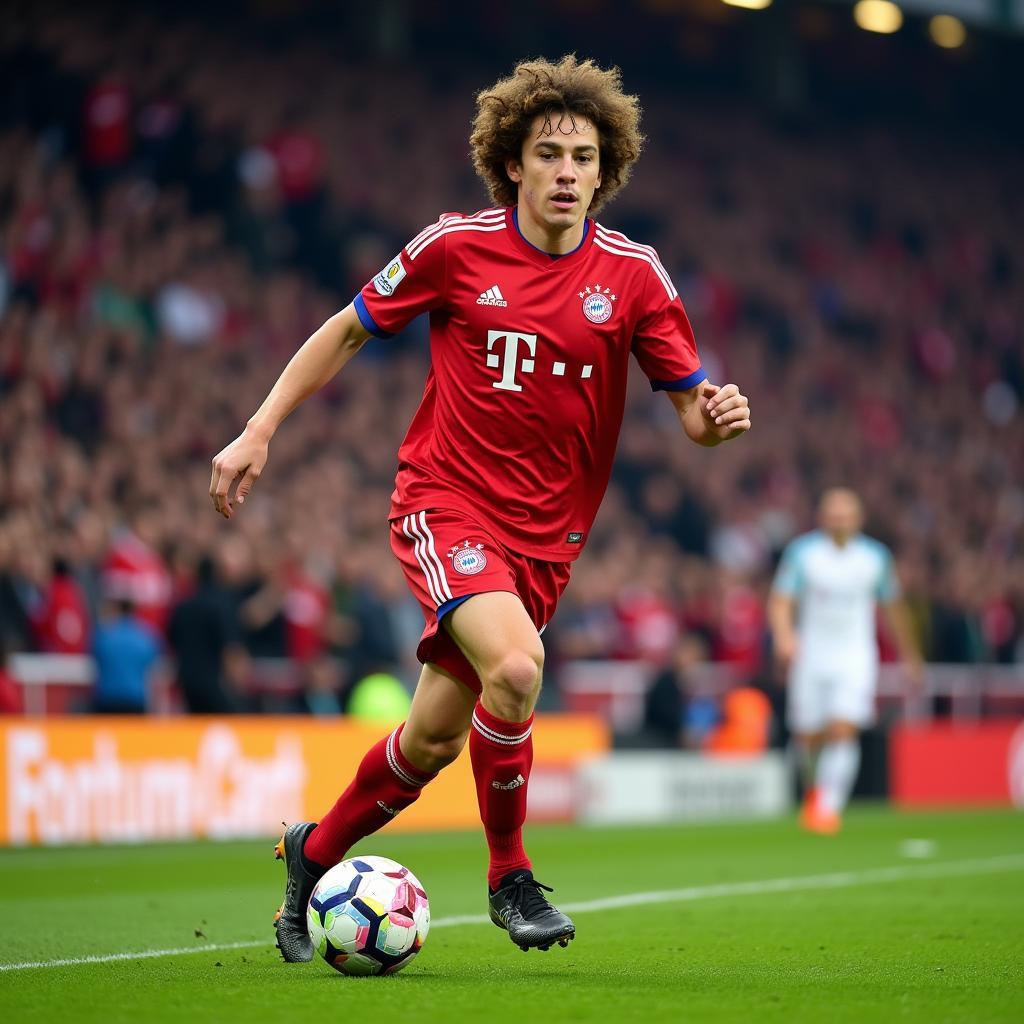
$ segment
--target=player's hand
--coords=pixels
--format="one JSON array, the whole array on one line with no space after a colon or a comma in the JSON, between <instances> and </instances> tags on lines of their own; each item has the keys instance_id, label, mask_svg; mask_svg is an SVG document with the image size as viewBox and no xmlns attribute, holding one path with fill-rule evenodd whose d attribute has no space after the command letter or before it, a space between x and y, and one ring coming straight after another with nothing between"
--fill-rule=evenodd
<instances>
[{"instance_id":1,"label":"player's hand","mask_svg":"<svg viewBox=\"0 0 1024 1024\"><path fill-rule=\"evenodd\" d=\"M212 461L212 473L209 493L217 512L229 520L234 512L234 504L230 496L230 490L235 481L241 478L233 498L239 505L243 504L253 485L260 475L267 461L269 442L248 428L243 433L220 452Z\"/></svg>"},{"instance_id":2,"label":"player's hand","mask_svg":"<svg viewBox=\"0 0 1024 1024\"><path fill-rule=\"evenodd\" d=\"M731 383L720 387L705 381L700 394L699 403L707 432L723 440L729 440L749 430L751 426L750 412L748 399L740 393L737 385Z\"/></svg>"}]
</instances>

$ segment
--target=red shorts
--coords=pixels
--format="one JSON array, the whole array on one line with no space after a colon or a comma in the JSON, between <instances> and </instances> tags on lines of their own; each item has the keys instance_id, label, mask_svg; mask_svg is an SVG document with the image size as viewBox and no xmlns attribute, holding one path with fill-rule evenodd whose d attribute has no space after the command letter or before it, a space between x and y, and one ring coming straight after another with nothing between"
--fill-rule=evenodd
<instances>
[{"instance_id":1,"label":"red shorts","mask_svg":"<svg viewBox=\"0 0 1024 1024\"><path fill-rule=\"evenodd\" d=\"M482 526L464 513L441 509L430 509L391 520L391 544L413 593L421 605L426 622L417 650L418 661L436 664L478 694L483 690L476 672L448 632L441 628L437 612L444 608L442 616L455 607L449 603L483 592L509 592L519 596L538 631L547 625L569 580L571 563L546 561L527 557L505 548Z\"/></svg>"}]
</instances>

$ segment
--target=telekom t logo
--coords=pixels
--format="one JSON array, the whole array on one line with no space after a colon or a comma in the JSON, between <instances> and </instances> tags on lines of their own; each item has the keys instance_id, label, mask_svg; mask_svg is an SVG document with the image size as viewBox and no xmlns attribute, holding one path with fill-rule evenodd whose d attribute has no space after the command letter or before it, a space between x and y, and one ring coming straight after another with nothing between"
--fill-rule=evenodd
<instances>
[{"instance_id":1,"label":"telekom t logo","mask_svg":"<svg viewBox=\"0 0 1024 1024\"><path fill-rule=\"evenodd\" d=\"M537 351L537 335L509 331L489 330L487 344L488 353L486 359L488 368L501 368L501 378L491 383L493 388L514 392L524 391L522 385L516 382L516 373L532 374L535 370ZM566 375L567 363L555 360L550 367L551 375L561 377ZM583 381L592 377L593 365L586 364L581 367L579 376ZM520 358L520 344L526 347L522 358ZM504 341L503 346L497 343Z\"/></svg>"},{"instance_id":2,"label":"telekom t logo","mask_svg":"<svg viewBox=\"0 0 1024 1024\"><path fill-rule=\"evenodd\" d=\"M493 388L521 393L523 389L514 379L518 368L524 373L533 373L535 364L537 336L533 334L518 333L505 331L489 330L487 345L487 366L493 368L501 367L502 375L500 380L492 383ZM519 347L521 342L526 345L530 358L519 359ZM500 340L504 340L503 354L492 351Z\"/></svg>"}]
</instances>

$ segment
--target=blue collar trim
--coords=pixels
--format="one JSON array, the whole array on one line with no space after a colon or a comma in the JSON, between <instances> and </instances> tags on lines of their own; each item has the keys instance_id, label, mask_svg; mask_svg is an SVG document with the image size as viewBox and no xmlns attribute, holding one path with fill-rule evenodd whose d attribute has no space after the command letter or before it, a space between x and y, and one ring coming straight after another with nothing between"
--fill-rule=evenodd
<instances>
[{"instance_id":1,"label":"blue collar trim","mask_svg":"<svg viewBox=\"0 0 1024 1024\"><path fill-rule=\"evenodd\" d=\"M578 251L584 244L587 239L589 231L589 218L585 218L585 223L583 235L579 244L574 249L567 253L550 253L538 247L528 240L520 229L518 221L518 208L514 207L512 213L512 218L517 231L524 242L532 248L548 256L553 259L558 259L572 254Z\"/></svg>"}]
</instances>

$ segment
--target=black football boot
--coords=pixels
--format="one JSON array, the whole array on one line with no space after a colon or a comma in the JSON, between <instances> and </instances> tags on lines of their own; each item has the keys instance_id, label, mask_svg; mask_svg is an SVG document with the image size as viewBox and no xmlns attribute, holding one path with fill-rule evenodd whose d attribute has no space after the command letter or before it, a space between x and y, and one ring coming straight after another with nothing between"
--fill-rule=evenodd
<instances>
[{"instance_id":1,"label":"black football boot","mask_svg":"<svg viewBox=\"0 0 1024 1024\"><path fill-rule=\"evenodd\" d=\"M575 935L575 927L573 921L550 904L542 891L553 892L551 888L536 881L529 869L521 869L506 875L494 892L489 892L489 911L492 922L507 931L512 941L525 951L533 947L546 951L555 942L564 948Z\"/></svg>"},{"instance_id":2,"label":"black football boot","mask_svg":"<svg viewBox=\"0 0 1024 1024\"><path fill-rule=\"evenodd\" d=\"M316 826L316 822L300 822L287 826L281 839L275 847L276 858L284 860L287 874L286 890L284 900L274 919L278 947L284 960L288 962L307 962L312 960L315 951L307 929L307 907L315 886L326 869L317 869L302 854L306 839Z\"/></svg>"}]
</instances>

